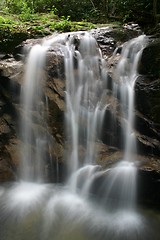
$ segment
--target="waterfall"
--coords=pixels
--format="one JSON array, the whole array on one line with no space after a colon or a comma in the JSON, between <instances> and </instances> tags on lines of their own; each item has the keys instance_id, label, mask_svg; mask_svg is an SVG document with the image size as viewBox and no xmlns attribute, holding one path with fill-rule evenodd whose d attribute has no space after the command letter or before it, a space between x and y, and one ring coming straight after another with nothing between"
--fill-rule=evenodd
<instances>
[{"instance_id":1,"label":"waterfall","mask_svg":"<svg viewBox=\"0 0 160 240\"><path fill-rule=\"evenodd\" d=\"M21 96L21 102L23 109L22 111L21 124L20 123L21 128L20 130L22 138L23 144L21 151L22 161L20 172L21 179L28 181L44 181L44 168L45 156L46 152L45 150L48 144L47 132L46 111L46 106L43 95L42 90L44 84L43 80L44 76L43 69L45 62L46 53L47 49L39 45L35 45L31 50L29 54L25 76ZM41 126L45 126L46 132L41 131Z\"/></svg>"},{"instance_id":2,"label":"waterfall","mask_svg":"<svg viewBox=\"0 0 160 240\"><path fill-rule=\"evenodd\" d=\"M134 87L138 72L138 66L142 50L145 45L145 36L141 36L126 43L122 49L121 55L113 76L112 88L108 91L106 62L103 58L95 38L87 33L80 32L69 34L62 34L45 41L40 45L33 46L28 54L27 58L24 82L21 95L21 116L20 127L22 144L21 149L22 160L20 168L20 181L8 185L0 186L0 240L7 240L70 240L74 239L89 240L100 240L104 239L127 240L156 240L160 239L159 226L159 220L155 220L154 216L136 208L136 179L137 169L135 165L136 159L136 145L134 127ZM64 184L46 183L45 167L49 157L50 150L53 146L51 140L47 119L47 109L48 105L47 100L44 96L45 83L46 79L45 71L47 51L56 45L60 45L64 56L65 76L65 96L66 108L65 117L66 139L64 157L67 163L67 179ZM101 134L105 113L109 110L110 104L107 100L108 92L114 98L119 98L121 119L124 126L122 134L124 143L123 156L119 163L106 170L96 164L98 153L98 145L101 140ZM117 110L115 106L115 118Z\"/></svg>"},{"instance_id":3,"label":"waterfall","mask_svg":"<svg viewBox=\"0 0 160 240\"><path fill-rule=\"evenodd\" d=\"M136 143L134 125L134 90L135 82L138 76L138 66L143 48L146 46L146 38L145 34L131 40L124 45L122 49L121 56L114 73L113 95L116 99L118 94L121 106L120 113L123 119L124 123L123 132L121 141L124 142L124 155L122 161L114 166L110 171L109 175L110 183L107 191L106 192L106 198L109 199L107 203L111 209L112 208L111 199L118 199L118 202L116 204L116 208L127 209L127 208L135 210L136 202L136 196L137 174L137 169L135 165L137 152L136 149ZM113 203L114 209L115 207L115 203ZM117 92L119 90L119 94ZM114 110L117 111L117 109Z\"/></svg>"},{"instance_id":4,"label":"waterfall","mask_svg":"<svg viewBox=\"0 0 160 240\"><path fill-rule=\"evenodd\" d=\"M122 109L121 110L124 117L127 121L125 123L124 129L124 133L123 135L125 136L124 143L125 147L124 152L125 152L124 159L126 161L134 161L134 159L132 159L132 153L136 153L136 145L134 127L134 88L136 79L138 75L138 66L141 56L143 50L146 45L146 38L145 34L131 40L124 45L122 49L121 58L118 63L117 66L115 73L115 78L117 82L118 80L118 88L120 92L120 101L122 105Z\"/></svg>"},{"instance_id":5,"label":"waterfall","mask_svg":"<svg viewBox=\"0 0 160 240\"><path fill-rule=\"evenodd\" d=\"M70 149L67 156L70 174L74 172L79 169L81 160L82 161L81 166L89 164L94 164L96 157L96 145L97 137L100 133L106 106L104 102L104 97L106 93L106 89L103 89L104 84L103 77L103 72L105 67L106 67L100 51L94 38L88 34L83 35L85 36L80 36L80 39L76 39L78 44L74 47L73 42L75 41L74 36L70 37L65 50L65 58L66 80L66 103L67 107L66 114L66 118L67 138ZM78 149L81 144L86 151L84 159L80 160L79 153L79 149Z\"/></svg>"}]
</instances>

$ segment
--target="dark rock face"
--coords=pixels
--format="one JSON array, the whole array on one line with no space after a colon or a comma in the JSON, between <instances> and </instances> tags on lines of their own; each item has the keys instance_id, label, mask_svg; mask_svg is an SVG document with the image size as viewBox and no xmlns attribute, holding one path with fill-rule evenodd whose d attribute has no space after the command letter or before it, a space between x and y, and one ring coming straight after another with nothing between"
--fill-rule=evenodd
<instances>
[{"instance_id":1,"label":"dark rock face","mask_svg":"<svg viewBox=\"0 0 160 240\"><path fill-rule=\"evenodd\" d=\"M152 207L158 209L160 209L159 200L160 202L160 187L159 174L155 171L147 171L143 169L139 169L137 173L137 185L136 200L139 206L146 207ZM94 200L103 205L108 205L108 201L112 201L111 202L115 208L116 208L119 202L116 201L118 201L120 196L119 195L116 191L110 192L109 199L106 193L106 189L109 188L110 184L110 180L112 172L112 167L111 169L107 169L109 170L105 172L102 172L96 176L91 186L90 185L90 190L91 196L94 196ZM120 184L120 188L122 187Z\"/></svg>"},{"instance_id":2,"label":"dark rock face","mask_svg":"<svg viewBox=\"0 0 160 240\"><path fill-rule=\"evenodd\" d=\"M122 44L127 41L138 36L141 32L138 30L129 29L120 27L119 29L110 27L106 28L103 28L99 29L91 30L91 34L95 37L98 43L104 57L105 58L106 58L110 57L116 48L118 48L120 52L121 50L121 44Z\"/></svg>"},{"instance_id":3,"label":"dark rock face","mask_svg":"<svg viewBox=\"0 0 160 240\"><path fill-rule=\"evenodd\" d=\"M154 206L152 207L160 208L159 201L160 203L160 183L159 178L160 180L160 174L155 171L151 171L139 170L138 175L138 181L137 198L139 202L139 204L143 204L144 206L144 203L149 206Z\"/></svg>"},{"instance_id":4,"label":"dark rock face","mask_svg":"<svg viewBox=\"0 0 160 240\"><path fill-rule=\"evenodd\" d=\"M160 79L156 79L151 81L149 77L147 76L141 76L137 79L136 84L136 90L135 88L136 94L136 105L138 110L140 111L156 124L160 124L160 107L159 103L160 95Z\"/></svg>"},{"instance_id":5,"label":"dark rock face","mask_svg":"<svg viewBox=\"0 0 160 240\"><path fill-rule=\"evenodd\" d=\"M149 39L149 44L147 46L144 50L142 55L141 62L139 66L139 73L143 75L149 75L150 77L159 78L160 76L160 39L152 38Z\"/></svg>"},{"instance_id":6,"label":"dark rock face","mask_svg":"<svg viewBox=\"0 0 160 240\"><path fill-rule=\"evenodd\" d=\"M140 75L137 79L135 89L136 101L135 103L137 111L136 118L136 130L140 133L138 138L139 142L139 148L140 150L149 154L154 154L160 157L160 100L159 102L160 96L160 76L159 72L160 66L160 43L159 39L149 38L149 43L143 51L141 61L139 65L139 71Z\"/></svg>"},{"instance_id":7,"label":"dark rock face","mask_svg":"<svg viewBox=\"0 0 160 240\"><path fill-rule=\"evenodd\" d=\"M160 120L160 106L159 102L160 96L160 40L158 39L154 39L150 38L149 43L145 49L144 49L139 67L139 72L140 76L138 78L136 82L136 108L152 121L155 126L156 124L157 128L159 128Z\"/></svg>"}]
</instances>

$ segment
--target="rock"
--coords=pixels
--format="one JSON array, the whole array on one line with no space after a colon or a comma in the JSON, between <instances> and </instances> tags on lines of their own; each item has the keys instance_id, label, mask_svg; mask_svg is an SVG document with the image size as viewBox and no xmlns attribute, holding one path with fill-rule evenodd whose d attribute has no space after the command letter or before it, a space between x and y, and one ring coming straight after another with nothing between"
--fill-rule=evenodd
<instances>
[{"instance_id":1,"label":"rock","mask_svg":"<svg viewBox=\"0 0 160 240\"><path fill-rule=\"evenodd\" d=\"M105 28L94 29L90 31L97 41L104 57L104 58L108 59L109 56L110 58L116 48L117 50L121 44L122 45L125 42L130 40L131 39L140 35L142 33L138 30L137 32L137 29L130 29L119 27L120 28L107 27L103 27Z\"/></svg>"},{"instance_id":2,"label":"rock","mask_svg":"<svg viewBox=\"0 0 160 240\"><path fill-rule=\"evenodd\" d=\"M5 161L1 160L0 161L0 182L3 183L9 182L11 181L15 181L16 178L14 173L10 168L10 164L8 163L4 160Z\"/></svg>"},{"instance_id":3,"label":"rock","mask_svg":"<svg viewBox=\"0 0 160 240\"><path fill-rule=\"evenodd\" d=\"M135 125L137 142L138 150L139 153L143 153L148 152L146 153L153 155L151 154L159 155L160 151L160 133L158 125L154 123L151 119L149 119L141 113L137 111L136 110L135 117Z\"/></svg>"},{"instance_id":4,"label":"rock","mask_svg":"<svg viewBox=\"0 0 160 240\"><path fill-rule=\"evenodd\" d=\"M137 188L136 195L136 201L139 206L146 207L150 207L159 209L160 205L159 206L160 198L160 173L155 170L146 167L146 168L141 169L141 168L137 169L136 178L137 178L137 182L135 182ZM103 204L103 205L108 204L108 197L106 194L106 190L108 186L110 190L112 167L115 166L115 163L112 164L110 164L110 168L108 167L107 166L108 170L99 172L94 179L91 186L90 187L90 192L92 199L98 200L98 203ZM115 209L117 206L117 199L118 201L120 196L117 189L117 191L111 191L109 196L111 199L113 205L115 202ZM116 177L115 178L111 180L115 180L117 176L114 176ZM122 186L120 185L120 187L124 187ZM160 167L159 165L158 168Z\"/></svg>"},{"instance_id":5,"label":"rock","mask_svg":"<svg viewBox=\"0 0 160 240\"><path fill-rule=\"evenodd\" d=\"M138 24L136 23L131 22L129 23L124 24L123 28L124 26L124 30L125 29L136 31L139 31L141 34L141 30Z\"/></svg>"},{"instance_id":6,"label":"rock","mask_svg":"<svg viewBox=\"0 0 160 240\"><path fill-rule=\"evenodd\" d=\"M159 78L160 76L160 39L158 38L159 39L150 38L149 40L149 44L147 45L143 51L140 64L139 65L139 73L143 75L148 75L155 78Z\"/></svg>"},{"instance_id":7,"label":"rock","mask_svg":"<svg viewBox=\"0 0 160 240\"><path fill-rule=\"evenodd\" d=\"M136 82L135 93L136 91L136 105L138 110L140 111L154 122L154 124L157 124L157 128L160 123L160 105L159 101L160 97L160 79L153 80L153 78L149 78L148 76L139 76L139 77Z\"/></svg>"},{"instance_id":8,"label":"rock","mask_svg":"<svg viewBox=\"0 0 160 240\"><path fill-rule=\"evenodd\" d=\"M22 43L15 47L14 52L13 50L13 55L16 60L19 60L19 56L21 56L23 58L28 54L33 45L40 44L42 43L43 39L44 38L40 38L36 39L27 39L27 40L22 42Z\"/></svg>"},{"instance_id":9,"label":"rock","mask_svg":"<svg viewBox=\"0 0 160 240\"><path fill-rule=\"evenodd\" d=\"M160 155L160 101L159 103L160 95L160 79L154 80L147 75L148 76L139 76L136 82L135 90L136 108L139 112L137 112L136 117L136 126L135 126L138 132L137 137L138 138L139 150L145 152L146 150L148 154L151 154Z\"/></svg>"},{"instance_id":10,"label":"rock","mask_svg":"<svg viewBox=\"0 0 160 240\"><path fill-rule=\"evenodd\" d=\"M6 139L1 140L0 145L1 145L0 150L0 182L6 182L13 181L17 179L17 168L19 164L19 146L17 142L17 139L12 139L12 137L11 135L7 138L4 134L3 138L5 137Z\"/></svg>"},{"instance_id":11,"label":"rock","mask_svg":"<svg viewBox=\"0 0 160 240\"><path fill-rule=\"evenodd\" d=\"M22 61L16 61L13 57L8 59L2 60L0 62L0 128L1 144L2 148L0 148L2 160L3 158L4 167L0 166L0 181L6 181L15 180L18 176L18 170L21 157L20 146L21 148L21 141L19 133L20 129L19 128L20 123L18 120L23 114L23 109L21 109L20 101L20 97L21 87L23 83L24 73L24 69L25 63ZM44 89L45 98L47 98L48 106L48 122L50 131L53 136L51 141L53 146L46 150L46 155L52 157L53 161L52 165L56 165L56 170L58 164L60 169L59 172L59 176L53 175L53 171L51 174L51 166L49 166L51 163L46 162L46 172L47 178L51 181L55 181L59 180L63 177L61 173L63 167L62 167L64 143L64 137L62 137L64 133L64 126L63 122L64 116L64 75L58 73L64 73L63 67L64 69L63 57L58 48L48 50L48 56L45 70L47 78L46 85ZM39 128L42 133L47 131L35 123L32 127L34 132L35 128ZM34 118L36 122L36 113ZM60 74L62 78L58 78ZM2 175L4 170L4 176Z\"/></svg>"},{"instance_id":12,"label":"rock","mask_svg":"<svg viewBox=\"0 0 160 240\"><path fill-rule=\"evenodd\" d=\"M137 199L138 203L142 205L143 207L146 206L151 206L159 209L160 195L160 180L159 182L160 177L160 173L154 170L145 169L141 170L141 168L138 172L138 176L137 193Z\"/></svg>"}]
</instances>

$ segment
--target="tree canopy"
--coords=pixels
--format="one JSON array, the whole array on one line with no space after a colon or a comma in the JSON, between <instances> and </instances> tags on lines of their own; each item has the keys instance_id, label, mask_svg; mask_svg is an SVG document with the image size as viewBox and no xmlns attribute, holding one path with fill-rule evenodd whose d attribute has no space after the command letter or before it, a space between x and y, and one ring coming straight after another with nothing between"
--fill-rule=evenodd
<instances>
[{"instance_id":1,"label":"tree canopy","mask_svg":"<svg viewBox=\"0 0 160 240\"><path fill-rule=\"evenodd\" d=\"M109 18L113 18L118 19L124 21L132 21L140 23L140 24L151 23L155 21L155 17L159 13L160 15L160 7L157 0L97 0L80 0L82 1L76 0L2 0L1 7L2 8L11 13L17 14L24 13L44 13L52 11L61 17L68 17L72 20L78 21L81 20L86 20L98 22L102 21L103 22Z\"/></svg>"}]
</instances>

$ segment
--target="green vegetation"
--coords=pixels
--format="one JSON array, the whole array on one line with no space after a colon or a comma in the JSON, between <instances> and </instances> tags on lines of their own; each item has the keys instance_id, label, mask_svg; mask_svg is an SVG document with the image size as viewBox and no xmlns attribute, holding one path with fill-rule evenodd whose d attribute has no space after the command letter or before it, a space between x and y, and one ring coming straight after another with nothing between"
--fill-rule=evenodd
<instances>
[{"instance_id":1,"label":"green vegetation","mask_svg":"<svg viewBox=\"0 0 160 240\"><path fill-rule=\"evenodd\" d=\"M0 52L11 52L14 50L15 46L19 44L24 40L28 38L34 38L43 37L51 34L55 31L62 32L76 31L81 30L85 30L93 28L95 26L92 23L83 21L79 22L74 22L69 20L69 18L59 18L55 15L53 13L43 14L24 14L15 15L11 14L1 13L0 20Z\"/></svg>"},{"instance_id":2,"label":"green vegetation","mask_svg":"<svg viewBox=\"0 0 160 240\"><path fill-rule=\"evenodd\" d=\"M136 21L140 22L153 21L156 14L160 14L160 5L158 4L158 0L98 0L80 0L82 1L76 0L1 0L0 4L3 11L6 11L13 14L21 14L23 18L35 13L46 13L51 12L56 15L60 17L64 16L66 19L69 15L72 21L79 21L83 19L90 21L103 21L107 18L113 17L121 19L122 21L129 20Z\"/></svg>"},{"instance_id":3,"label":"green vegetation","mask_svg":"<svg viewBox=\"0 0 160 240\"><path fill-rule=\"evenodd\" d=\"M156 17L160 12L160 7L157 0L84 0L78 1L80 0L0 0L0 51L5 51L12 52L15 46L27 38L35 38L52 34L54 31L63 32L92 29L97 23L101 23L105 24L112 21L119 21L123 23L125 22L132 21L136 22L142 25L149 24L153 24L158 21Z\"/></svg>"}]
</instances>

